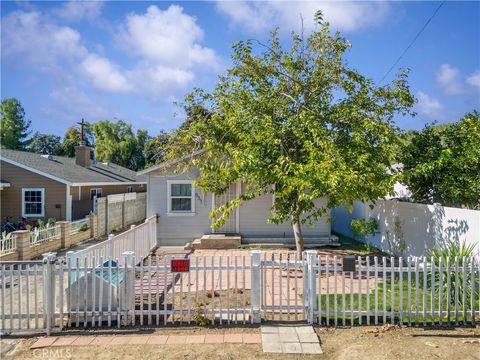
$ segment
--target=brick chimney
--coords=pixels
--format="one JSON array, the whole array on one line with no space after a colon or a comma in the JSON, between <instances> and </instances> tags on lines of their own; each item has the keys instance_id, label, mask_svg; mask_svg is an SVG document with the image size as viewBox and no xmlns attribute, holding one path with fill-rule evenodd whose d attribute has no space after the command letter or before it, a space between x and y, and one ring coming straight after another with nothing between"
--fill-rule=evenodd
<instances>
[{"instance_id":1,"label":"brick chimney","mask_svg":"<svg viewBox=\"0 0 480 360\"><path fill-rule=\"evenodd\" d=\"M79 146L75 146L75 162L76 164L86 168L90 167L90 154L91 150L89 146L86 146L84 142L80 142Z\"/></svg>"}]
</instances>

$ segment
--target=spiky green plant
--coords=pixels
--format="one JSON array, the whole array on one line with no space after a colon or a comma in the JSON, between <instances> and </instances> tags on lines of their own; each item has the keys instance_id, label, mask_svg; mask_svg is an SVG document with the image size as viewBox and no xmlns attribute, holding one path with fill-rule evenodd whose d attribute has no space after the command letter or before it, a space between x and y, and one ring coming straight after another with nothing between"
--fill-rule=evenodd
<instances>
[{"instance_id":1,"label":"spiky green plant","mask_svg":"<svg viewBox=\"0 0 480 360\"><path fill-rule=\"evenodd\" d=\"M471 267L477 265L473 257L475 249L474 244L459 243L451 241L441 248L435 248L427 252L429 262L430 260L435 265L434 280L434 290L437 295L440 290L440 277L442 277L442 291L446 299L449 291L450 305L454 305L456 297L459 306L463 306L463 295L464 289L467 296L466 305L470 303L472 287L473 285L474 303L478 305L479 299L479 281L476 275L472 280L471 271ZM430 269L427 276L427 286L431 286L432 271ZM463 273L463 265L467 269L465 277ZM442 273L439 272L440 260L442 264ZM450 288L448 288L448 278L450 278ZM457 296L455 296L456 287L458 290ZM458 264L458 271L455 270Z\"/></svg>"}]
</instances>

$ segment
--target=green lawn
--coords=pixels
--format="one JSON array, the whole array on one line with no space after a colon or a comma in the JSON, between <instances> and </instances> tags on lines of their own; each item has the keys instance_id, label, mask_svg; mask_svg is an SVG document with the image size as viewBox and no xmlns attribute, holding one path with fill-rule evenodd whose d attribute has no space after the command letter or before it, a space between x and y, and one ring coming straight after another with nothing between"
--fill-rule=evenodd
<instances>
[{"instance_id":1,"label":"green lawn","mask_svg":"<svg viewBox=\"0 0 480 360\"><path fill-rule=\"evenodd\" d=\"M383 283L379 281L377 311L379 323L383 322L383 316L384 308L386 311L386 322L390 323L399 322L400 318L400 308L403 313L402 317L403 323L407 324L409 319L406 311L410 308L411 315L410 319L413 324L418 321L421 325L424 320L423 310L425 306L426 313L430 312L432 299L430 289L426 289L424 298L424 292L421 288L422 285L420 281L418 292L415 291L415 284L412 283L410 295L409 297L408 286L406 275L403 281L401 289L398 278L395 282L393 289L393 302L392 299L392 289L390 279ZM353 294L353 302L350 294L345 294L345 311L346 323L350 325L350 320L351 316L350 312L352 301L354 310L358 312L359 306L365 312L370 309L370 323L373 324L375 311L375 289L370 289L370 294ZM327 303L330 311L330 322L334 321L334 305L337 304L338 320L341 325L342 321L341 313L343 308L343 299L341 293L341 286L337 290L340 294L336 296L334 295L325 295L317 296L317 301L321 300L322 317L324 322L326 318ZM447 307L447 300L444 293L442 296L442 322L447 324L448 316L446 311ZM471 317L470 294L468 292L466 299L467 322L471 322ZM439 311L439 294L433 293L434 311ZM461 304L458 307L458 321L463 323L463 308ZM450 321L455 323L455 308L452 304L450 307ZM431 316L427 314L425 317L425 322L431 325L432 320ZM479 303L478 292L474 302L478 312ZM367 317L366 312L362 317L362 323L366 325ZM439 323L439 315L435 314L433 321ZM354 323L359 323L358 315L354 315ZM394 322L391 318L392 303L394 312ZM348 277L345 279L346 285L350 281ZM329 290L333 293L333 288ZM463 294L459 294L460 299ZM410 298L410 307L408 300Z\"/></svg>"}]
</instances>

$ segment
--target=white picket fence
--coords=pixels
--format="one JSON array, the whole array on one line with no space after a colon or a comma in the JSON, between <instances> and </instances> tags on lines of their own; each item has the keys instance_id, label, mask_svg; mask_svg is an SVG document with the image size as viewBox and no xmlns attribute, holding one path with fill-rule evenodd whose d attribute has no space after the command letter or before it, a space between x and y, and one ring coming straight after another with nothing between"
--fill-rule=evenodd
<instances>
[{"instance_id":1,"label":"white picket fence","mask_svg":"<svg viewBox=\"0 0 480 360\"><path fill-rule=\"evenodd\" d=\"M172 323L185 324L217 324L258 323L263 320L276 321L304 321L328 326L390 323L421 326L465 325L476 324L480 315L480 258L447 259L438 263L431 259L413 259L362 257L354 259L353 268L348 268L346 259L339 256L325 257L309 250L301 261L292 254L275 254L256 251L240 256L196 257L192 255L183 259L189 259L188 272L172 272L171 258L154 256L145 257L128 252L122 253L123 260L92 256L80 258L55 259L55 254L48 255L43 261L1 262L1 331L5 333L16 331L44 330L48 333L68 327L95 327L158 326Z\"/></svg>"},{"instance_id":2,"label":"white picket fence","mask_svg":"<svg viewBox=\"0 0 480 360\"><path fill-rule=\"evenodd\" d=\"M75 234L81 231L84 231L81 229L89 229L91 226L90 222L90 218L87 217L82 219L70 222L70 234Z\"/></svg>"},{"instance_id":3,"label":"white picket fence","mask_svg":"<svg viewBox=\"0 0 480 360\"><path fill-rule=\"evenodd\" d=\"M3 232L1 233L0 242L0 255L5 254L12 253L10 252L15 252L16 248L16 245L11 232L9 233Z\"/></svg>"},{"instance_id":4,"label":"white picket fence","mask_svg":"<svg viewBox=\"0 0 480 360\"><path fill-rule=\"evenodd\" d=\"M90 246L82 250L67 253L67 257L69 257L74 264L78 258L79 264L84 264L85 260L89 265L94 257L97 259L101 258L108 259L106 258L118 259L122 265L124 260L122 254L127 251L133 251L139 259L148 256L153 248L156 246L156 236L157 216L155 215L147 219L142 224L132 227L128 230L117 235L110 234L108 239L99 243Z\"/></svg>"},{"instance_id":5,"label":"white picket fence","mask_svg":"<svg viewBox=\"0 0 480 360\"><path fill-rule=\"evenodd\" d=\"M51 241L57 238L58 233L59 235L58 225L52 224L53 225L48 224L44 227L40 227L34 228L30 231L30 242L31 246L41 244L45 242Z\"/></svg>"}]
</instances>

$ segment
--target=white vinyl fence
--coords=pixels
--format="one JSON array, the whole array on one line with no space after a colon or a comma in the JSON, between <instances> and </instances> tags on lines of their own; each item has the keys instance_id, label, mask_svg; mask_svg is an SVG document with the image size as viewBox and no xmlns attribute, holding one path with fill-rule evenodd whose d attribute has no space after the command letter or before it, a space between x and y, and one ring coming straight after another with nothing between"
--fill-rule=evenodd
<instances>
[{"instance_id":1,"label":"white vinyl fence","mask_svg":"<svg viewBox=\"0 0 480 360\"><path fill-rule=\"evenodd\" d=\"M3 232L1 233L0 242L0 255L5 254L12 253L10 252L15 252L16 248L16 246L12 233Z\"/></svg>"},{"instance_id":2,"label":"white vinyl fence","mask_svg":"<svg viewBox=\"0 0 480 360\"><path fill-rule=\"evenodd\" d=\"M370 244L384 251L396 256L426 256L428 251L436 247L443 248L448 242L463 243L474 246L476 255L480 255L480 211L449 207L445 207L438 204L431 205L403 202L392 200L377 200L375 207L370 203L354 202L353 212L349 212L343 205L332 210L332 231L351 237L355 237L349 227L352 219L365 219L374 218L378 220L379 226L379 232L368 239Z\"/></svg>"},{"instance_id":3,"label":"white vinyl fence","mask_svg":"<svg viewBox=\"0 0 480 360\"><path fill-rule=\"evenodd\" d=\"M44 227L40 227L34 228L30 231L30 244L32 245L36 245L55 240L59 234L58 225L53 224L53 225L48 224Z\"/></svg>"},{"instance_id":4,"label":"white vinyl fence","mask_svg":"<svg viewBox=\"0 0 480 360\"><path fill-rule=\"evenodd\" d=\"M156 236L157 216L155 215L147 219L141 224L136 226L132 226L131 229L116 235L110 235L108 239L99 243L90 246L82 250L74 252L68 252L67 255L74 264L77 258L79 263L83 264L86 258L87 263L91 263L92 258L106 258L118 259L123 264L124 259L121 255L127 251L133 251L139 259L143 258L149 255L151 251L156 245Z\"/></svg>"},{"instance_id":5,"label":"white vinyl fence","mask_svg":"<svg viewBox=\"0 0 480 360\"><path fill-rule=\"evenodd\" d=\"M6 333L14 331L44 330L48 333L68 327L93 327L158 326L169 324L218 324L257 323L263 320L283 321L298 320L330 326L390 323L425 326L462 324L473 325L480 314L480 270L478 258L429 259L360 257L356 258L319 256L315 251L308 251L302 261L293 256L282 256L254 251L239 256L195 257L178 257L174 260L190 260L183 265L186 272L178 272L173 268L172 258L151 256L139 261L132 252L124 252L124 260L98 257L56 260L54 255L48 255L43 262L1 262L1 332Z\"/></svg>"}]
</instances>

